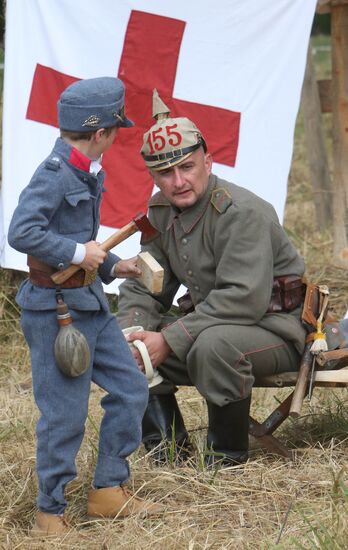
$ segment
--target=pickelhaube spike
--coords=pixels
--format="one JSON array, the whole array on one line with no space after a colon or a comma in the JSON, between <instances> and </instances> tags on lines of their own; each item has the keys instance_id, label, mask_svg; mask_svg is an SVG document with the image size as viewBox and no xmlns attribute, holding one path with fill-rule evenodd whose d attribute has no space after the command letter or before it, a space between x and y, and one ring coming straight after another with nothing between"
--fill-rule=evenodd
<instances>
[{"instance_id":1,"label":"pickelhaube spike","mask_svg":"<svg viewBox=\"0 0 348 550\"><path fill-rule=\"evenodd\" d=\"M157 90L156 87L153 91L153 104L152 111L153 117L157 120L168 118L170 114L170 110L162 100L159 95Z\"/></svg>"}]
</instances>

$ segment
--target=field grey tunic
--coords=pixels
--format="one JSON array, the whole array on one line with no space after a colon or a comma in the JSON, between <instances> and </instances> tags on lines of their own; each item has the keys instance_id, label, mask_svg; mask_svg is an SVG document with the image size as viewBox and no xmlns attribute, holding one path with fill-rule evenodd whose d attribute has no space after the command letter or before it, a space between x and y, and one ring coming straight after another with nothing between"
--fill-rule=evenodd
<instances>
[{"instance_id":1,"label":"field grey tunic","mask_svg":"<svg viewBox=\"0 0 348 550\"><path fill-rule=\"evenodd\" d=\"M250 393L253 380L251 354L269 348L287 348L287 358L263 353L263 366L259 374L298 368L299 355L303 350L305 335L300 319L300 307L290 313L266 313L270 302L274 276L304 274L304 263L280 224L274 209L271 205L247 190L211 175L206 194L192 207L181 212L171 205L159 191L149 202L149 218L161 235L145 247L165 269L164 291L158 296L152 296L138 280L128 280L121 285L120 290L118 318L122 326L141 325L148 330L161 329L162 317L169 309L181 283L189 289L196 310L162 328L162 333L176 357L169 358L173 368L165 370L165 375L176 383L189 383L179 376L169 374L175 369L179 370L178 362L188 367L188 378L204 394L211 393L206 386L212 385L212 371L225 379L221 387L233 386L228 392L230 396L227 400L237 400ZM208 352L221 339L230 338L231 348L223 352ZM229 363L230 369L221 369L221 362ZM196 380L203 375L203 371L207 371L204 382ZM198 343L203 352L196 354ZM240 365L245 361L244 373ZM237 376L238 382L231 380Z\"/></svg>"}]
</instances>

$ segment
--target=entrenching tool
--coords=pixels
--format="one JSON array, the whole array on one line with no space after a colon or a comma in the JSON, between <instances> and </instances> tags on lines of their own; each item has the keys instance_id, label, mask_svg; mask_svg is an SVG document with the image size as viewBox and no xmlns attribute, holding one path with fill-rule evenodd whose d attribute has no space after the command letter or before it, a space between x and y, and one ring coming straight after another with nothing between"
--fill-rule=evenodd
<instances>
[{"instance_id":1,"label":"entrenching tool","mask_svg":"<svg viewBox=\"0 0 348 550\"><path fill-rule=\"evenodd\" d=\"M141 244L144 244L152 240L157 237L158 231L153 227L144 213L140 213L129 223L114 233L100 245L101 249L107 252L125 240L130 236L140 230L142 234L141 240ZM74 274L82 268L78 265L71 265L64 270L54 273L51 277L54 282L58 285L62 284Z\"/></svg>"},{"instance_id":2,"label":"entrenching tool","mask_svg":"<svg viewBox=\"0 0 348 550\"><path fill-rule=\"evenodd\" d=\"M301 319L317 330L313 333L313 341L307 338L305 349L303 354L289 413L293 417L299 417L301 413L302 404L309 386L309 399L311 398L313 387L317 357L319 353L327 350L326 336L322 329L322 324L325 319L328 312L329 290L326 285L307 284L305 300Z\"/></svg>"}]
</instances>

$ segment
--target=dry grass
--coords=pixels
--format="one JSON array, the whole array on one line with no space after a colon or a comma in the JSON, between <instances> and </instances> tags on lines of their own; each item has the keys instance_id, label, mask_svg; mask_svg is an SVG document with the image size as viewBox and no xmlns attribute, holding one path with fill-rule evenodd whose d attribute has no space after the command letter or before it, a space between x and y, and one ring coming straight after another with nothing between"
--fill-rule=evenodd
<instances>
[{"instance_id":1,"label":"dry grass","mask_svg":"<svg viewBox=\"0 0 348 550\"><path fill-rule=\"evenodd\" d=\"M309 548L344 549L348 530L348 478L346 470L348 413L345 389L327 392L316 390L311 410L305 405L305 416L293 425L289 422L281 434L281 440L297 449L294 463L266 454L252 442L251 459L245 468L233 468L212 472L205 469L202 462L206 423L205 404L195 389L185 387L179 390L178 399L192 437L196 451L191 463L184 467L176 468L171 465L154 469L141 448L131 457L134 488L141 495L147 495L166 504L167 510L162 517L149 520L131 519L110 522L102 521L88 522L85 516L86 494L93 472L101 411L98 404L102 393L99 388L93 387L90 410L85 439L78 457L79 478L68 486L69 516L86 538L75 536L64 542L43 542L32 540L27 534L35 512L36 477L35 472L35 442L34 433L37 413L28 381L30 374L26 346L17 328L17 320L6 321L6 315L4 320L13 326L12 347L1 372L0 411L1 456L0 469L0 543L4 549L74 548L97 549L202 549L206 548L229 549ZM271 391L256 389L253 400L253 414L261 417L275 405L275 398L280 398L286 390ZM322 404L330 395L331 403Z\"/></svg>"},{"instance_id":2,"label":"dry grass","mask_svg":"<svg viewBox=\"0 0 348 550\"><path fill-rule=\"evenodd\" d=\"M294 450L295 460L291 462L265 453L251 440L251 459L245 468L233 468L213 472L205 470L202 459L207 422L205 404L194 388L180 388L178 399L195 447L195 455L186 467L176 468L170 465L155 470L141 447L131 458L134 490L166 504L166 512L161 518L144 520L134 518L125 520L88 522L85 515L86 495L93 473L101 412L99 406L102 390L93 386L85 440L78 457L78 479L68 486L69 517L85 538L79 534L64 541L33 541L28 534L35 512L36 481L35 466L35 424L38 415L31 392L29 356L19 325L19 311L13 299L21 276L4 271L1 275L0 312L1 369L0 374L0 436L2 452L0 458L0 549L74 548L115 550L122 547L128 550L163 549L289 549L345 549L348 535L348 474L347 470L348 396L346 389L326 390L316 389L311 404L305 403L302 417L297 421L287 421L279 431L279 438ZM315 280L324 273L333 286L337 312L345 310L346 283L342 274L325 265L330 251L324 236L307 234L305 228L300 239L293 231L293 237L309 258L315 257L316 261L307 265ZM261 421L287 393L285 389L276 390L255 389L253 394L252 415ZM294 215L298 215L301 208L311 208L303 200Z\"/></svg>"},{"instance_id":3,"label":"dry grass","mask_svg":"<svg viewBox=\"0 0 348 550\"><path fill-rule=\"evenodd\" d=\"M207 423L205 403L193 388L180 388L178 398L197 453L185 467L176 468L171 465L154 469L141 448L131 457L133 489L166 504L166 511L161 518L142 520L135 518L125 520L88 522L85 515L86 495L93 473L101 412L99 406L101 390L93 388L85 437L78 459L78 478L68 486L69 516L81 533L64 541L39 541L29 538L28 532L34 516L37 481L35 471L35 425L38 415L31 391L29 356L19 325L19 313L14 297L21 275L2 271L0 275L0 506L0 549L41 549L132 550L161 549L172 550L231 549L236 550L303 549L342 550L347 548L348 532L348 477L347 466L348 444L348 394L346 389L326 390L315 389L311 405L305 403L302 417L297 421L288 421L278 430L280 439L295 450L295 460L291 462L265 453L252 440L251 461L243 468L233 468L212 472L203 468L202 457ZM348 284L346 273L334 267L331 260L332 240L330 234L315 230L312 194L306 164L301 123L299 119L291 174L285 224L293 241L306 259L308 278L328 283L332 292L331 302L337 315L341 316L348 307ZM253 394L252 415L262 420L288 391L256 389Z\"/></svg>"}]
</instances>

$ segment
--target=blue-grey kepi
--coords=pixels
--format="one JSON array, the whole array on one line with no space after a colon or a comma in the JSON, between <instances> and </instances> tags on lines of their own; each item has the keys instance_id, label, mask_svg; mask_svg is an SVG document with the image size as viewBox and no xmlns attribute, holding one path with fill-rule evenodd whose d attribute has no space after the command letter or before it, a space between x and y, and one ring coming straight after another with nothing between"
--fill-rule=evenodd
<instances>
[{"instance_id":1,"label":"blue-grey kepi","mask_svg":"<svg viewBox=\"0 0 348 550\"><path fill-rule=\"evenodd\" d=\"M60 129L77 132L88 132L104 128L109 128L114 126L125 127L130 127L134 125L132 121L127 118L124 113L124 102L125 90L123 82L119 79L114 77L98 77L100 78L85 79L75 82L69 86L63 91L57 104L58 108L58 120Z\"/></svg>"}]
</instances>

